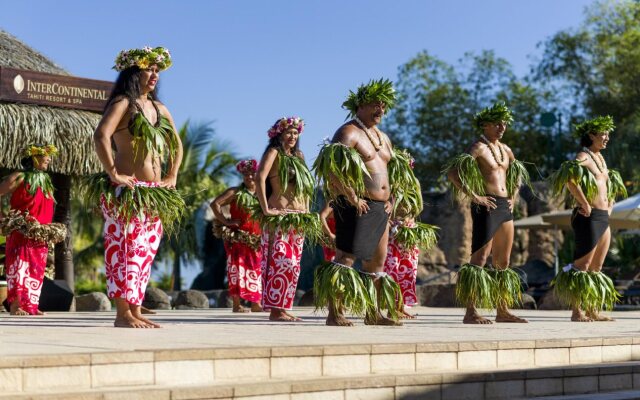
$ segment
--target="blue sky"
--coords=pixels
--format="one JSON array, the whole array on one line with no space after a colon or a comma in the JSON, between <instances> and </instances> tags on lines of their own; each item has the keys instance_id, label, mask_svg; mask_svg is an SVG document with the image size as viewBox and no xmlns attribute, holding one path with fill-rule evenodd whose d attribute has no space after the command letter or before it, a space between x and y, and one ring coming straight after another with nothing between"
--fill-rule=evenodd
<instances>
[{"instance_id":1,"label":"blue sky","mask_svg":"<svg viewBox=\"0 0 640 400\"><path fill-rule=\"evenodd\" d=\"M117 52L124 48L161 45L170 48L175 65L161 75L161 98L171 111L178 125L188 120L200 122L212 121L221 138L227 140L240 155L260 157L266 143L266 131L279 116L298 115L306 119L307 127L301 139L301 147L311 161L323 137L331 135L347 115L340 107L349 90L372 78L385 77L395 80L399 66L423 49L452 64L468 51L491 49L512 63L517 74L526 74L530 63L529 55L540 54L535 45L559 30L577 26L582 20L584 7L593 2L586 0L479 0L415 1L344 0L196 1L170 1L136 2L119 0L101 1L47 1L21 0L1 3L0 26L55 61L74 75L113 81L117 73L110 69Z\"/></svg>"},{"instance_id":2,"label":"blue sky","mask_svg":"<svg viewBox=\"0 0 640 400\"><path fill-rule=\"evenodd\" d=\"M166 46L173 55L174 65L161 75L161 99L167 105L178 125L188 120L199 122L213 121L220 138L229 142L238 155L260 157L267 142L266 131L278 117L297 114L306 120L308 126L301 138L301 147L310 162L315 158L318 144L344 122L346 112L339 107L350 90L372 78L386 77L395 80L398 67L423 49L450 63L455 63L465 52L492 49L511 63L518 75L525 75L530 65L529 55L540 54L535 45L559 30L578 26L583 18L583 10L592 0L391 0L306 0L290 1L278 0L178 1L158 0L149 2L66 0L46 1L2 1L0 27L50 58L76 76L114 81L117 73L111 69L115 57L121 49L146 46ZM190 283L200 268L187 268L184 272L186 283Z\"/></svg>"}]
</instances>

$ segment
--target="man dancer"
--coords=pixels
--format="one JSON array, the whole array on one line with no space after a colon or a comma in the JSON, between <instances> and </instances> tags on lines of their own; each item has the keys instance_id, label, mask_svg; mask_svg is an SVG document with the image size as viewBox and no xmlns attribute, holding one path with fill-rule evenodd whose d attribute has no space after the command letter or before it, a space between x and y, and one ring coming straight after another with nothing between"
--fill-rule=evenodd
<instances>
[{"instance_id":1,"label":"man dancer","mask_svg":"<svg viewBox=\"0 0 640 400\"><path fill-rule=\"evenodd\" d=\"M574 137L579 140L582 147L573 161L566 161L552 177L552 189L556 196L566 195L568 203L576 205L572 214L571 224L575 235L575 249L572 263L563 268L552 282L558 297L572 308L571 320L576 322L609 321L614 319L600 314L602 308L612 309L619 296L611 279L601 271L610 243L611 234L608 220L616 197L627 197L627 191L618 172L608 168L601 151L606 148L611 133L615 128L612 117L606 116L592 119L575 126Z\"/></svg>"},{"instance_id":2,"label":"man dancer","mask_svg":"<svg viewBox=\"0 0 640 400\"><path fill-rule=\"evenodd\" d=\"M471 212L473 224L471 257L469 263L463 265L458 274L456 293L459 303L467 307L463 322L467 324L491 324L490 320L480 316L476 308L497 308L496 322L513 322L524 323L528 321L510 313L509 308L518 303L521 299L519 275L509 267L511 249L514 237L513 208L520 184L529 181L528 173L522 164L516 160L510 148L500 142L508 126L513 120L510 110L502 103L497 103L476 114L473 123L474 127L483 134L474 142L467 153L457 156L446 165L444 170L453 186L454 193L468 196L472 199ZM490 254L492 256L493 268L484 268Z\"/></svg>"},{"instance_id":3,"label":"man dancer","mask_svg":"<svg viewBox=\"0 0 640 400\"><path fill-rule=\"evenodd\" d=\"M336 254L333 262L323 264L316 272L314 292L318 309L328 305L327 325L348 326L354 325L343 315L346 308L357 314L365 314L365 324L378 325L402 325L399 321L384 317L380 310L386 308L396 317L397 304L389 304L388 298L401 300L400 288L384 271L388 239L388 218L392 209L390 185L387 166L392 157L393 151L389 138L377 128L386 110L394 106L395 94L390 80L380 79L361 85L355 93L351 92L343 106L349 113L350 120L339 128L333 137L332 144L324 145L313 167L325 188L326 201L333 200L336 231ZM362 259L362 280L352 267L357 259Z\"/></svg>"},{"instance_id":4,"label":"man dancer","mask_svg":"<svg viewBox=\"0 0 640 400\"><path fill-rule=\"evenodd\" d=\"M108 296L115 299L117 312L114 327L152 328L160 326L142 316L141 305L149 278L152 264L164 231L171 232L182 216L185 204L175 189L177 175L182 159L182 146L170 113L157 99L155 90L160 71L167 69L172 64L169 51L161 47L121 51L116 59L114 69L120 72L94 136L96 151L106 173L95 175L87 186L88 202L100 203L105 220L104 232L105 262ZM162 178L162 161L167 158L167 174ZM115 154L112 153L112 143L115 147Z\"/></svg>"}]
</instances>

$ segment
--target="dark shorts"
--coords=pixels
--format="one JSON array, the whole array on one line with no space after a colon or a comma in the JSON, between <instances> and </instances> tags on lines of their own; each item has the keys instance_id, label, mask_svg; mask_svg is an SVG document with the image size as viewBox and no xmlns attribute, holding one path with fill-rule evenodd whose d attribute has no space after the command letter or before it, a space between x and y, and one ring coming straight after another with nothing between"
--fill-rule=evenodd
<instances>
[{"instance_id":1,"label":"dark shorts","mask_svg":"<svg viewBox=\"0 0 640 400\"><path fill-rule=\"evenodd\" d=\"M575 242L575 247L573 259L576 260L582 258L594 249L600 239L609 227L609 214L607 210L597 209L592 209L590 217L585 217L578 213L578 209L574 208L572 215L571 225L574 232Z\"/></svg>"},{"instance_id":2,"label":"dark shorts","mask_svg":"<svg viewBox=\"0 0 640 400\"><path fill-rule=\"evenodd\" d=\"M487 207L472 203L471 207L472 225L472 248L471 253L473 254L487 244L494 236L496 232L503 223L513 220L513 215L509 209L508 198L491 195L486 195L495 199L497 208L491 211Z\"/></svg>"},{"instance_id":3,"label":"dark shorts","mask_svg":"<svg viewBox=\"0 0 640 400\"><path fill-rule=\"evenodd\" d=\"M358 215L356 207L347 202L345 198L341 196L333 204L336 232L336 248L344 252L351 254L362 260L369 260L373 255L384 233L388 228L388 220L389 216L384 209L385 201L380 201L365 199L369 206L369 210L366 214Z\"/></svg>"}]
</instances>

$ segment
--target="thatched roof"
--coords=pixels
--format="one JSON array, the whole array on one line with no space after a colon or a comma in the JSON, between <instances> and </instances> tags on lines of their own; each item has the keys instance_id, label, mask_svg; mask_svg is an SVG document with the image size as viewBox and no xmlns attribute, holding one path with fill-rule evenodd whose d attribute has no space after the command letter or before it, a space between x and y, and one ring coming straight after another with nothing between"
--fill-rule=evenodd
<instances>
[{"instance_id":1,"label":"thatched roof","mask_svg":"<svg viewBox=\"0 0 640 400\"><path fill-rule=\"evenodd\" d=\"M100 171L101 167L93 146L92 135L100 119L100 115L92 112L35 105L0 102L0 167L9 168L20 168L20 152L27 143L53 143L61 152L52 162L49 170L69 175L83 175ZM0 66L64 75L70 74L44 56L26 45L5 31L0 30Z\"/></svg>"}]
</instances>

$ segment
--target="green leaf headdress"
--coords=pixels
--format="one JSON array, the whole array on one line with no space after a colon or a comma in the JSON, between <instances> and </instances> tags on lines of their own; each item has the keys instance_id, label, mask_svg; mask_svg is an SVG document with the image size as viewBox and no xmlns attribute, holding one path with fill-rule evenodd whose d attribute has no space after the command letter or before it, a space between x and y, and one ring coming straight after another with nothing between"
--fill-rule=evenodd
<instances>
[{"instance_id":1,"label":"green leaf headdress","mask_svg":"<svg viewBox=\"0 0 640 400\"><path fill-rule=\"evenodd\" d=\"M473 127L477 130L482 131L484 123L493 123L502 121L506 123L507 125L513 123L513 117L511 112L504 102L497 102L492 106L484 109L476 114L473 119Z\"/></svg>"},{"instance_id":2,"label":"green leaf headdress","mask_svg":"<svg viewBox=\"0 0 640 400\"><path fill-rule=\"evenodd\" d=\"M608 116L600 116L583 122L579 124L574 126L573 136L578 139L590 133L592 134L603 133L608 133L614 130L615 128L614 122L612 117L607 115Z\"/></svg>"},{"instance_id":3,"label":"green leaf headdress","mask_svg":"<svg viewBox=\"0 0 640 400\"><path fill-rule=\"evenodd\" d=\"M391 81L387 79L382 78L378 80L370 80L367 84L363 84L359 86L356 92L350 91L348 96L341 107L349 111L347 118L351 118L355 116L359 106L376 102L382 102L387 110L394 107L396 100L396 95Z\"/></svg>"}]
</instances>

